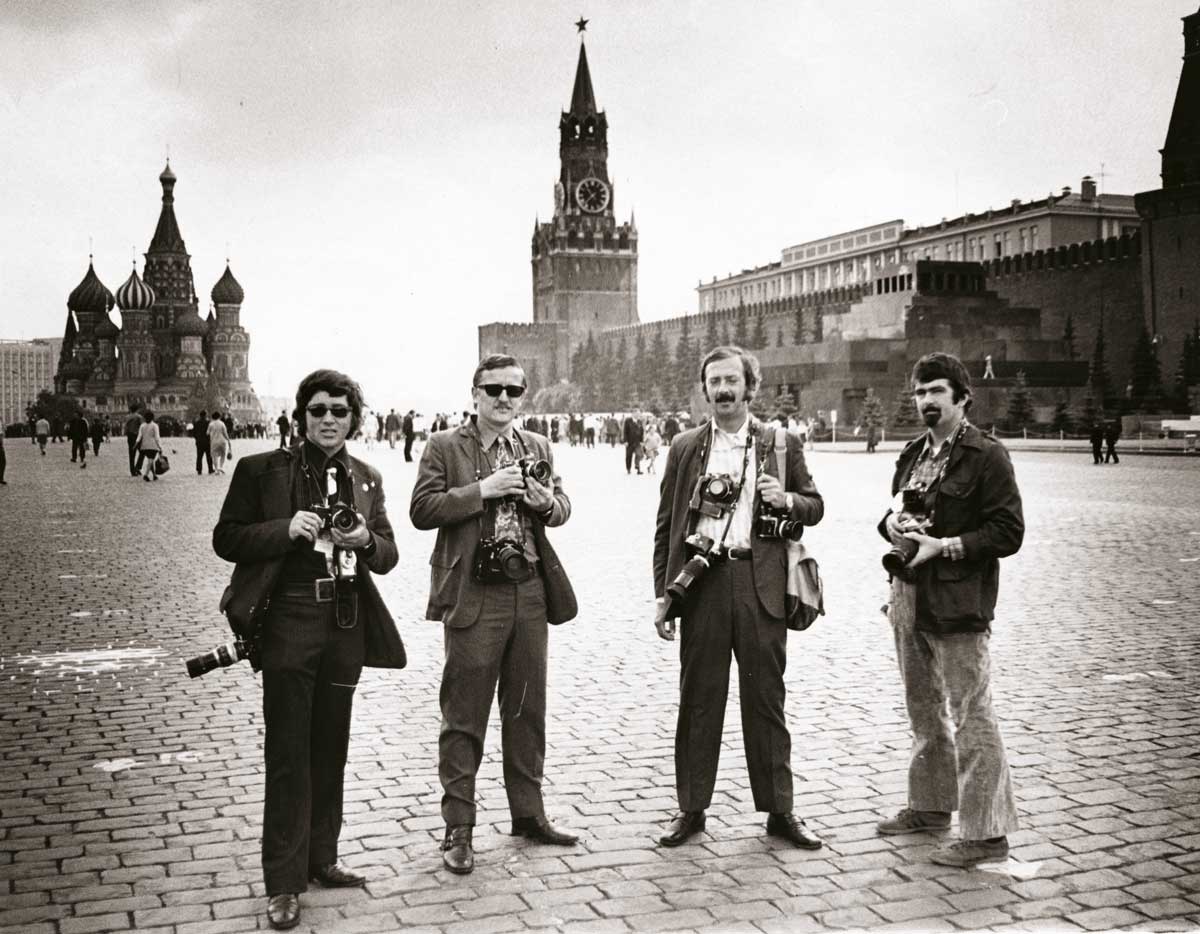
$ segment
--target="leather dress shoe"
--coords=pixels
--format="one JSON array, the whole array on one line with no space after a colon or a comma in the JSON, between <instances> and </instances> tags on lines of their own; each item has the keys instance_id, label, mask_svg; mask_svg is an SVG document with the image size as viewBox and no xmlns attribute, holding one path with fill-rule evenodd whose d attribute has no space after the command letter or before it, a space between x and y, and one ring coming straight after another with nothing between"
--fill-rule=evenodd
<instances>
[{"instance_id":1,"label":"leather dress shoe","mask_svg":"<svg viewBox=\"0 0 1200 934\"><path fill-rule=\"evenodd\" d=\"M310 880L314 881L327 888L346 887L355 887L364 885L366 881L365 876L354 873L335 862L327 865L310 870Z\"/></svg>"},{"instance_id":2,"label":"leather dress shoe","mask_svg":"<svg viewBox=\"0 0 1200 934\"><path fill-rule=\"evenodd\" d=\"M511 835L522 836L543 844L562 846L573 846L578 843L578 837L561 831L552 826L545 816L531 817L514 818L511 830Z\"/></svg>"},{"instance_id":3,"label":"leather dress shoe","mask_svg":"<svg viewBox=\"0 0 1200 934\"><path fill-rule=\"evenodd\" d=\"M285 930L295 927L300 921L300 907L298 895L293 893L276 894L268 899L267 916L270 927L277 930Z\"/></svg>"},{"instance_id":4,"label":"leather dress shoe","mask_svg":"<svg viewBox=\"0 0 1200 934\"><path fill-rule=\"evenodd\" d=\"M473 871L474 865L474 855L472 842L473 826L464 824L450 826L446 828L445 836L441 847L444 866L450 871L456 874L467 874Z\"/></svg>"},{"instance_id":5,"label":"leather dress shoe","mask_svg":"<svg viewBox=\"0 0 1200 934\"><path fill-rule=\"evenodd\" d=\"M705 812L701 811L680 811L670 824L667 832L659 840L660 844L667 847L675 847L681 845L693 836L705 830L706 819Z\"/></svg>"},{"instance_id":6,"label":"leather dress shoe","mask_svg":"<svg viewBox=\"0 0 1200 934\"><path fill-rule=\"evenodd\" d=\"M786 840L800 848L810 850L817 850L823 846L823 842L809 830L803 820L789 811L788 813L770 813L766 826L767 833Z\"/></svg>"}]
</instances>

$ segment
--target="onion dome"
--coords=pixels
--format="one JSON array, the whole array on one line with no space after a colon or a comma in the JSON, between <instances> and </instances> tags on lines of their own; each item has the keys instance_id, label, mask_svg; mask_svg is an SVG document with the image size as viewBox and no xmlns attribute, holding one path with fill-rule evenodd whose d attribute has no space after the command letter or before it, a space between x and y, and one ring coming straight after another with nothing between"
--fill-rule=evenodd
<instances>
[{"instance_id":1,"label":"onion dome","mask_svg":"<svg viewBox=\"0 0 1200 934\"><path fill-rule=\"evenodd\" d=\"M204 337L207 333L207 326L194 309L190 308L176 320L173 330L176 334L182 336L191 336Z\"/></svg>"},{"instance_id":2,"label":"onion dome","mask_svg":"<svg viewBox=\"0 0 1200 934\"><path fill-rule=\"evenodd\" d=\"M114 300L112 293L104 286L95 273L91 257L89 257L89 269L79 284L70 294L67 302L69 310L76 312L87 312L105 314L113 306Z\"/></svg>"},{"instance_id":3,"label":"onion dome","mask_svg":"<svg viewBox=\"0 0 1200 934\"><path fill-rule=\"evenodd\" d=\"M232 273L228 263L222 276L213 288L211 298L214 304L221 305L242 305L244 298L244 291Z\"/></svg>"},{"instance_id":4,"label":"onion dome","mask_svg":"<svg viewBox=\"0 0 1200 934\"><path fill-rule=\"evenodd\" d=\"M153 305L156 296L154 290L139 277L135 268L123 285L119 287L115 295L116 304L123 311L140 311L147 310Z\"/></svg>"},{"instance_id":5,"label":"onion dome","mask_svg":"<svg viewBox=\"0 0 1200 934\"><path fill-rule=\"evenodd\" d=\"M115 340L121 331L106 313L95 327L93 334L99 340Z\"/></svg>"}]
</instances>

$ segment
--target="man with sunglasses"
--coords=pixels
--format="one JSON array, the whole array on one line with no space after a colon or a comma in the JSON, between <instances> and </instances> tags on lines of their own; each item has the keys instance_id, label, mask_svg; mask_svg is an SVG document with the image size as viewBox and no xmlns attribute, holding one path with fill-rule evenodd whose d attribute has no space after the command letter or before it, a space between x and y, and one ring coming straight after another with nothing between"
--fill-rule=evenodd
<instances>
[{"instance_id":1,"label":"man with sunglasses","mask_svg":"<svg viewBox=\"0 0 1200 934\"><path fill-rule=\"evenodd\" d=\"M359 886L366 880L338 864L337 846L342 822L344 776L354 693L362 667L404 668L407 658L395 624L370 575L390 572L399 558L388 518L380 473L348 453L344 441L358 428L363 406L362 390L352 378L332 370L317 370L300 382L294 414L301 443L240 459L212 536L216 554L237 565L220 604L239 636L255 638L263 677L265 780L262 855L270 927L287 930L300 922L299 895L312 880L326 887Z\"/></svg>"},{"instance_id":2,"label":"man with sunglasses","mask_svg":"<svg viewBox=\"0 0 1200 934\"><path fill-rule=\"evenodd\" d=\"M571 620L578 612L571 585L546 535L546 528L564 524L572 507L552 466L551 446L544 436L515 428L527 384L524 371L514 357L498 353L482 358L473 376L472 392L477 414L453 430L432 435L422 455L409 513L416 528L439 530L431 559L431 590L426 617L444 623L444 668L440 695L442 720L439 742L439 775L444 791L441 809L446 828L442 849L445 868L462 875L474 868L473 831L476 814L475 783L494 694L498 693L502 722L503 772L512 821L511 832L544 844L572 846L578 839L553 827L546 819L541 790L544 760L548 625ZM537 478L539 460L548 476Z\"/></svg>"}]
</instances>

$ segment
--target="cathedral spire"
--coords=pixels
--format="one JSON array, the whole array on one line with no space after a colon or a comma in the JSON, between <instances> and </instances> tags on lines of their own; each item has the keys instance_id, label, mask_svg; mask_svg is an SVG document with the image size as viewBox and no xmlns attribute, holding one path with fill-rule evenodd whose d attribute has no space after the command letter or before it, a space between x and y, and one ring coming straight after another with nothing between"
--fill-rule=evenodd
<instances>
[{"instance_id":1,"label":"cathedral spire","mask_svg":"<svg viewBox=\"0 0 1200 934\"><path fill-rule=\"evenodd\" d=\"M177 179L170 167L169 160L159 178L163 190L160 217L147 253L186 253L186 248L175 217L173 207L174 197L172 193Z\"/></svg>"},{"instance_id":2,"label":"cathedral spire","mask_svg":"<svg viewBox=\"0 0 1200 934\"><path fill-rule=\"evenodd\" d=\"M570 112L573 116L580 117L597 114L597 107L584 44L581 39L580 50L570 108Z\"/></svg>"}]
</instances>

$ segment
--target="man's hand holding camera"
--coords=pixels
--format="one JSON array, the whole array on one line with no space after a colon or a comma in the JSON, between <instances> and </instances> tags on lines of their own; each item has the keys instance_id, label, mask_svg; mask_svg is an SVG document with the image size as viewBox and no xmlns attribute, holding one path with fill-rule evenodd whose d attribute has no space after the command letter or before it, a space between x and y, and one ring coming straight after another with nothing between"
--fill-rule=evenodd
<instances>
[{"instance_id":1,"label":"man's hand holding camera","mask_svg":"<svg viewBox=\"0 0 1200 934\"><path fill-rule=\"evenodd\" d=\"M313 512L301 510L294 515L289 525L288 531L289 537L293 540L304 538L310 542L315 542L323 526L322 518Z\"/></svg>"},{"instance_id":2,"label":"man's hand holding camera","mask_svg":"<svg viewBox=\"0 0 1200 934\"><path fill-rule=\"evenodd\" d=\"M362 516L356 513L356 521L352 528L344 531L335 526L329 528L329 536L335 546L349 550L365 548L371 542L371 535ZM317 539L326 528L323 518L315 512L300 510L293 516L288 529L289 535L292 540L303 538L315 544Z\"/></svg>"},{"instance_id":3,"label":"man's hand holding camera","mask_svg":"<svg viewBox=\"0 0 1200 934\"><path fill-rule=\"evenodd\" d=\"M906 563L905 567L912 568L941 555L943 548L941 539L925 534L932 522L928 517L920 517L901 512L888 513L885 524L889 537L893 544L899 546L906 541L917 543L917 551Z\"/></svg>"},{"instance_id":4,"label":"man's hand holding camera","mask_svg":"<svg viewBox=\"0 0 1200 934\"><path fill-rule=\"evenodd\" d=\"M756 486L761 499L771 507L777 510L784 510L787 506L787 495L779 479L764 472L758 476Z\"/></svg>"},{"instance_id":5,"label":"man's hand holding camera","mask_svg":"<svg viewBox=\"0 0 1200 934\"><path fill-rule=\"evenodd\" d=\"M485 500L512 497L520 497L526 506L533 512L540 515L549 512L554 504L554 491L552 483L542 483L522 469L521 464L513 464L496 471L480 481L480 495Z\"/></svg>"}]
</instances>

